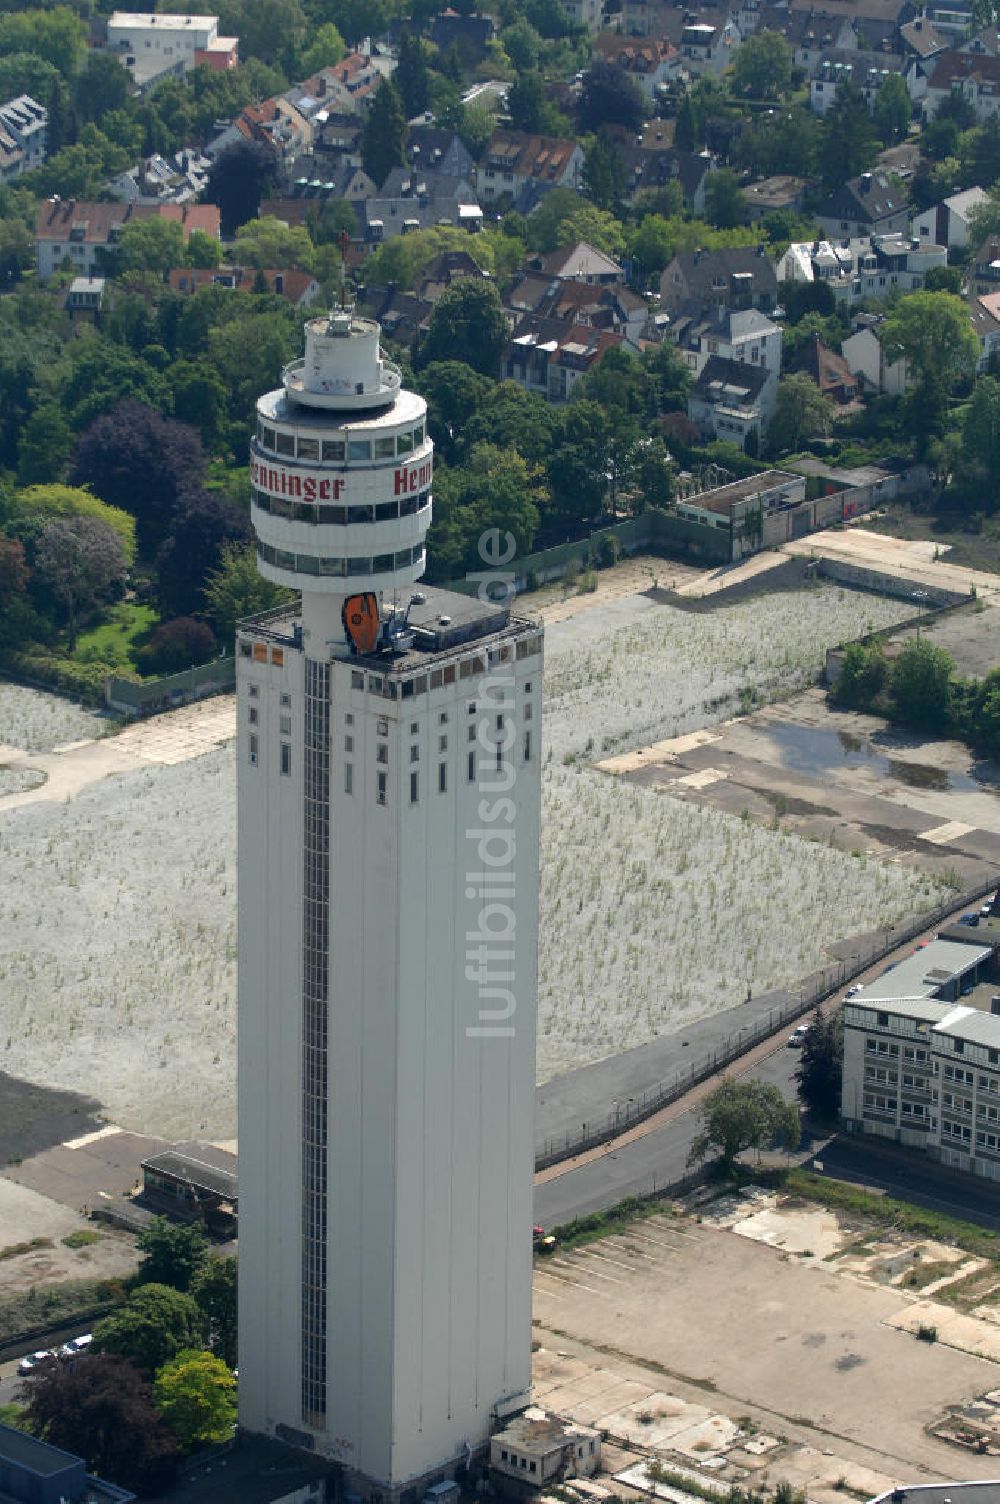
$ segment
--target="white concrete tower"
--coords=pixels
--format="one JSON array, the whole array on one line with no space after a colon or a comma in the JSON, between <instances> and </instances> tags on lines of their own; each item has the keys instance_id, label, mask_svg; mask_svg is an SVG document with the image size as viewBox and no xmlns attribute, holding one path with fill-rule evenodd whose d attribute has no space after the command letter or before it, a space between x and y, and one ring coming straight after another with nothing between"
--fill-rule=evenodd
<instances>
[{"instance_id":1,"label":"white concrete tower","mask_svg":"<svg viewBox=\"0 0 1000 1504\"><path fill-rule=\"evenodd\" d=\"M238 634L240 1323L240 1419L242 1427L306 1446L345 1463L361 1491L395 1497L451 1471L485 1441L497 1419L525 1402L530 1380L531 1250L542 640L537 624L511 615L500 569L505 540L487 535L480 596L417 589L431 511L432 446L426 435L426 405L380 355L378 325L338 310L307 322L305 359L286 368L282 387L261 397L251 455L252 513L261 573L302 593L301 602L242 625Z\"/></svg>"}]
</instances>

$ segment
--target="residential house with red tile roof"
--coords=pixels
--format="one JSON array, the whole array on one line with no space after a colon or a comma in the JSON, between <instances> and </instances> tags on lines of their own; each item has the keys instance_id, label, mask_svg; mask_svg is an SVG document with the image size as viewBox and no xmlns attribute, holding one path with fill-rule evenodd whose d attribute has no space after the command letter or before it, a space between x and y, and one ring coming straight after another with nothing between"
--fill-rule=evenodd
<instances>
[{"instance_id":1,"label":"residential house with red tile roof","mask_svg":"<svg viewBox=\"0 0 1000 1504\"><path fill-rule=\"evenodd\" d=\"M257 270L232 266L220 266L216 268L175 268L168 274L168 284L173 291L190 294L205 286L217 286L245 293L264 289L284 297L296 307L307 307L321 295L321 286L311 274L294 268Z\"/></svg>"},{"instance_id":2,"label":"residential house with red tile roof","mask_svg":"<svg viewBox=\"0 0 1000 1504\"><path fill-rule=\"evenodd\" d=\"M172 204L154 205L87 202L74 200L50 199L39 205L36 218L35 243L38 279L45 282L68 258L77 276L91 277L106 270L127 224L148 218L161 218L181 225L185 241L195 229L217 240L221 238L220 210L213 204Z\"/></svg>"},{"instance_id":3,"label":"residential house with red tile roof","mask_svg":"<svg viewBox=\"0 0 1000 1504\"><path fill-rule=\"evenodd\" d=\"M578 187L583 165L582 147L572 140L498 129L491 137L477 172L477 184L480 201L487 202L506 196L516 199L530 183L548 187Z\"/></svg>"}]
</instances>

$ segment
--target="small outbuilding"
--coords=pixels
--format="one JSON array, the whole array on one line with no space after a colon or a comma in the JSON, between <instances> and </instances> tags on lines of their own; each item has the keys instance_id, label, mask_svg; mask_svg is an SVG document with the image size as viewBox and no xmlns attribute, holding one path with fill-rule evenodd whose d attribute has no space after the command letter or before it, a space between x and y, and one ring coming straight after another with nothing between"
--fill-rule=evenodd
<instances>
[{"instance_id":1,"label":"small outbuilding","mask_svg":"<svg viewBox=\"0 0 1000 1504\"><path fill-rule=\"evenodd\" d=\"M495 1485L503 1492L519 1494L525 1491L538 1491L560 1478L592 1475L600 1465L601 1441L599 1432L589 1427L566 1421L537 1407L529 1407L513 1419L490 1442L490 1469Z\"/></svg>"}]
</instances>

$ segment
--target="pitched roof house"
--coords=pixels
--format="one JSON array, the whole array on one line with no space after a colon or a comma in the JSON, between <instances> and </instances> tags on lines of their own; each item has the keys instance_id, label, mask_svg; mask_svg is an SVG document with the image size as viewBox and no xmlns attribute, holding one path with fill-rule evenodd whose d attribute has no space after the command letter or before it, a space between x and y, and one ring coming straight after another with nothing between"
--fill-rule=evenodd
<instances>
[{"instance_id":1,"label":"pitched roof house","mask_svg":"<svg viewBox=\"0 0 1000 1504\"><path fill-rule=\"evenodd\" d=\"M477 185L481 201L488 202L505 195L516 199L530 182L548 187L578 187L583 164L583 152L576 141L498 129L492 136L477 172Z\"/></svg>"},{"instance_id":2,"label":"pitched roof house","mask_svg":"<svg viewBox=\"0 0 1000 1504\"><path fill-rule=\"evenodd\" d=\"M77 275L91 277L105 269L108 256L114 253L125 225L138 220L159 218L180 224L185 241L193 230L199 230L217 240L221 238L220 212L217 206L209 204L171 204L153 205L86 202L69 199L46 201L39 205L36 218L35 243L38 278L43 281L52 276L65 259L69 259Z\"/></svg>"},{"instance_id":3,"label":"pitched roof house","mask_svg":"<svg viewBox=\"0 0 1000 1504\"><path fill-rule=\"evenodd\" d=\"M741 309L754 307L769 312L777 302L778 285L773 266L767 256L765 246L761 246L678 253L661 274L660 290L663 306L669 312L678 311L685 303L696 302L712 307Z\"/></svg>"},{"instance_id":4,"label":"pitched roof house","mask_svg":"<svg viewBox=\"0 0 1000 1504\"><path fill-rule=\"evenodd\" d=\"M908 223L908 195L904 186L885 171L877 170L861 174L827 196L817 207L815 217L826 232L834 238L856 237L868 234L884 234L906 230Z\"/></svg>"}]
</instances>

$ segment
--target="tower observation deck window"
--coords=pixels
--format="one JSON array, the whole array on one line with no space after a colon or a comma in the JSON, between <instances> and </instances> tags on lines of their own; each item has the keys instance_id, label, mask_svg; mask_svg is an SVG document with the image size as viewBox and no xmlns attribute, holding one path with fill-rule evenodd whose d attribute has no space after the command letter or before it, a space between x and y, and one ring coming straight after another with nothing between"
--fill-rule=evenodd
<instances>
[{"instance_id":1,"label":"tower observation deck window","mask_svg":"<svg viewBox=\"0 0 1000 1504\"><path fill-rule=\"evenodd\" d=\"M356 460L367 460L371 458L371 441L367 440L350 440L347 445L347 458L349 461Z\"/></svg>"},{"instance_id":2,"label":"tower observation deck window","mask_svg":"<svg viewBox=\"0 0 1000 1504\"><path fill-rule=\"evenodd\" d=\"M343 462L345 458L345 443L341 440L323 440L322 445L322 458L324 462L337 461Z\"/></svg>"},{"instance_id":3,"label":"tower observation deck window","mask_svg":"<svg viewBox=\"0 0 1000 1504\"><path fill-rule=\"evenodd\" d=\"M295 453L295 440L293 435L278 432L276 435L276 442L275 447L278 454L284 455L292 457Z\"/></svg>"},{"instance_id":4,"label":"tower observation deck window","mask_svg":"<svg viewBox=\"0 0 1000 1504\"><path fill-rule=\"evenodd\" d=\"M298 438L297 454L299 459L314 460L319 460L320 456L319 451L319 440L312 438Z\"/></svg>"},{"instance_id":5,"label":"tower observation deck window","mask_svg":"<svg viewBox=\"0 0 1000 1504\"><path fill-rule=\"evenodd\" d=\"M376 438L374 442L374 459L394 458L395 453L395 443L392 437L386 437Z\"/></svg>"}]
</instances>

